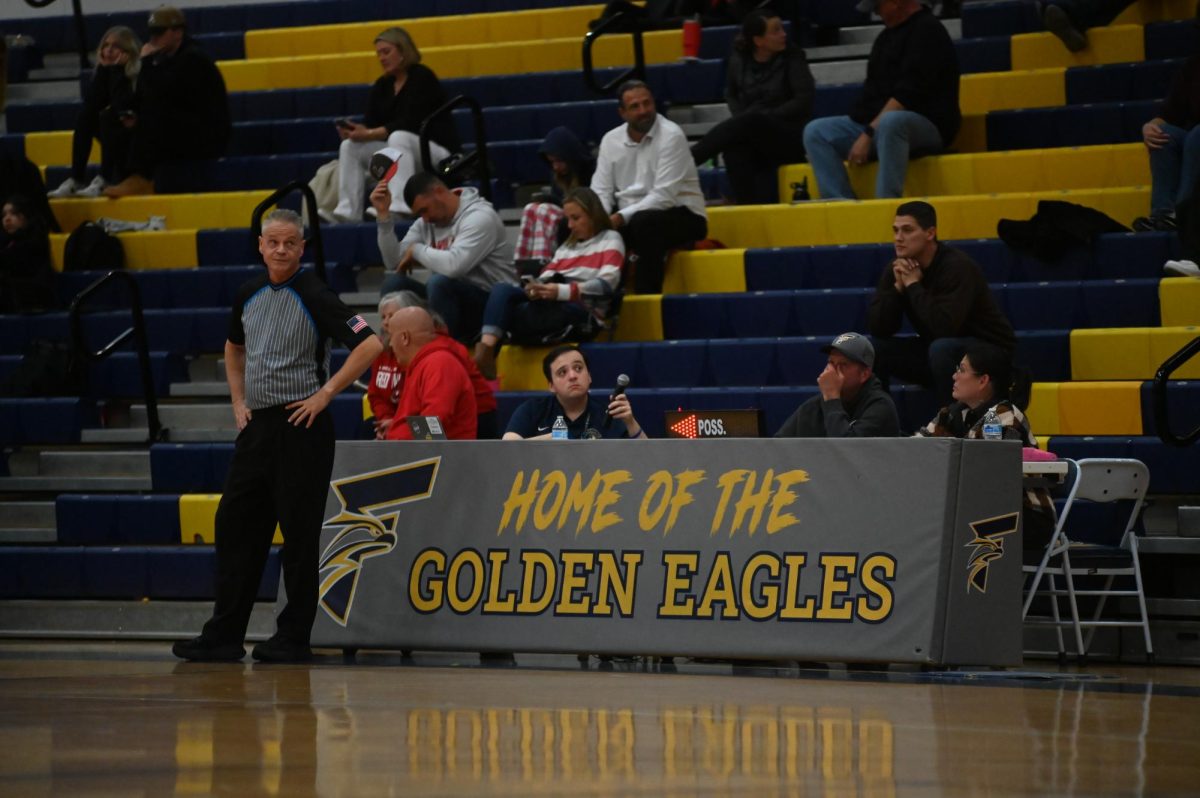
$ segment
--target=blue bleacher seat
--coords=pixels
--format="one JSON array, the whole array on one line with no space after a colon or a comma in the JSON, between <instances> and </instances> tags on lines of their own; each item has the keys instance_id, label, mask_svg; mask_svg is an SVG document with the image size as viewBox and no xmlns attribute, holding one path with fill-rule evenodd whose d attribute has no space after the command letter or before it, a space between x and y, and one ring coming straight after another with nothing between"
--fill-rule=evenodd
<instances>
[{"instance_id":1,"label":"blue bleacher seat","mask_svg":"<svg viewBox=\"0 0 1200 798\"><path fill-rule=\"evenodd\" d=\"M821 352L821 348L829 343L828 337L798 337L779 340L776 345L776 360L781 385L802 386L815 385L817 375L823 370L827 360L827 355Z\"/></svg>"},{"instance_id":2,"label":"blue bleacher seat","mask_svg":"<svg viewBox=\"0 0 1200 798\"><path fill-rule=\"evenodd\" d=\"M960 39L955 42L961 74L968 74L990 72L1005 72L1011 70L1011 39L1007 36L990 36L970 39Z\"/></svg>"},{"instance_id":3,"label":"blue bleacher seat","mask_svg":"<svg viewBox=\"0 0 1200 798\"><path fill-rule=\"evenodd\" d=\"M1077 281L1056 282L1015 283L992 286L992 293L1000 307L1016 330L1070 329L1081 325L1084 318L1081 283Z\"/></svg>"},{"instance_id":4,"label":"blue bleacher seat","mask_svg":"<svg viewBox=\"0 0 1200 798\"><path fill-rule=\"evenodd\" d=\"M846 331L865 330L867 306L874 292L873 288L830 288L804 292L794 295L792 316L795 320L793 335L821 336L832 337Z\"/></svg>"},{"instance_id":5,"label":"blue bleacher seat","mask_svg":"<svg viewBox=\"0 0 1200 798\"><path fill-rule=\"evenodd\" d=\"M1193 20L1178 20L1166 22L1152 23L1145 27L1145 57L1147 61L1177 58L1186 58L1197 52L1199 44L1197 28Z\"/></svg>"},{"instance_id":6,"label":"blue bleacher seat","mask_svg":"<svg viewBox=\"0 0 1200 798\"><path fill-rule=\"evenodd\" d=\"M1169 420L1174 434L1184 435L1200 426L1200 381L1172 380L1167 382L1167 400ZM1153 381L1145 381L1141 389L1141 403L1144 435L1154 436L1159 434L1154 412L1153 393ZM1196 479L1200 479L1199 472Z\"/></svg>"},{"instance_id":7,"label":"blue bleacher seat","mask_svg":"<svg viewBox=\"0 0 1200 798\"><path fill-rule=\"evenodd\" d=\"M56 499L56 518L57 542L61 545L75 545L116 543L117 515L117 505L109 496L101 495L60 494Z\"/></svg>"},{"instance_id":8,"label":"blue bleacher seat","mask_svg":"<svg viewBox=\"0 0 1200 798\"><path fill-rule=\"evenodd\" d=\"M10 577L0 580L3 586L0 590L11 591L10 598L45 599L56 598L83 598L83 548L74 546L39 547L35 546L0 546L0 569Z\"/></svg>"},{"instance_id":9,"label":"blue bleacher seat","mask_svg":"<svg viewBox=\"0 0 1200 798\"><path fill-rule=\"evenodd\" d=\"M817 393L816 387L792 386L764 386L758 389L757 405L762 413L765 436L773 436L802 403Z\"/></svg>"},{"instance_id":10,"label":"blue bleacher seat","mask_svg":"<svg viewBox=\"0 0 1200 798\"><path fill-rule=\"evenodd\" d=\"M641 349L641 378L637 384L653 388L665 388L709 384L705 370L707 358L708 340L673 340L669 341L643 343Z\"/></svg>"},{"instance_id":11,"label":"blue bleacher seat","mask_svg":"<svg viewBox=\"0 0 1200 798\"><path fill-rule=\"evenodd\" d=\"M1162 276L1162 265L1165 261L1179 256L1178 238L1174 233L1162 232L1118 233L1102 235L1097 239L1093 267L1087 275L1089 279L1108 279L1137 278L1154 279Z\"/></svg>"},{"instance_id":12,"label":"blue bleacher seat","mask_svg":"<svg viewBox=\"0 0 1200 798\"><path fill-rule=\"evenodd\" d=\"M962 4L962 34L963 38L983 36L1004 36L1041 31L1042 25L1034 4L1020 0L999 0L999 2L973 2Z\"/></svg>"},{"instance_id":13,"label":"blue bleacher seat","mask_svg":"<svg viewBox=\"0 0 1200 798\"><path fill-rule=\"evenodd\" d=\"M221 492L225 473L217 474L214 467L212 450L215 444L207 443L161 443L152 445L150 451L152 483L154 490L175 493L206 493Z\"/></svg>"},{"instance_id":14,"label":"blue bleacher seat","mask_svg":"<svg viewBox=\"0 0 1200 798\"><path fill-rule=\"evenodd\" d=\"M1041 331L1018 331L1017 342L1014 359L1016 363L1028 369L1035 381L1052 382L1071 380L1070 361L1070 330L1043 330Z\"/></svg>"},{"instance_id":15,"label":"blue bleacher seat","mask_svg":"<svg viewBox=\"0 0 1200 798\"><path fill-rule=\"evenodd\" d=\"M1137 280L1089 281L1082 283L1083 319L1074 326L1099 328L1118 327L1153 327L1160 326L1159 279L1141 279Z\"/></svg>"},{"instance_id":16,"label":"blue bleacher seat","mask_svg":"<svg viewBox=\"0 0 1200 798\"><path fill-rule=\"evenodd\" d=\"M801 334L800 315L794 312L794 295L790 292L749 292L738 294L727 294L725 314L730 335L740 338L755 337L777 337Z\"/></svg>"},{"instance_id":17,"label":"blue bleacher seat","mask_svg":"<svg viewBox=\"0 0 1200 798\"><path fill-rule=\"evenodd\" d=\"M59 444L78 443L82 427L94 425L96 418L95 404L90 400L73 397L51 397L31 399L0 399L0 415L8 416L8 425L2 429L7 439L0 442L4 444Z\"/></svg>"},{"instance_id":18,"label":"blue bleacher seat","mask_svg":"<svg viewBox=\"0 0 1200 798\"><path fill-rule=\"evenodd\" d=\"M94 599L140 599L149 596L148 548L135 546L125 547L92 546L84 548L82 555L83 578L82 583L82 597Z\"/></svg>"},{"instance_id":19,"label":"blue bleacher seat","mask_svg":"<svg viewBox=\"0 0 1200 798\"><path fill-rule=\"evenodd\" d=\"M703 294L673 295L667 294L662 297L662 314L663 334L665 339L699 339L728 337L729 333L726 317L726 311L730 294Z\"/></svg>"},{"instance_id":20,"label":"blue bleacher seat","mask_svg":"<svg viewBox=\"0 0 1200 798\"><path fill-rule=\"evenodd\" d=\"M588 369L594 385L598 387L615 385L618 374L624 373L634 380L639 379L641 363L641 343L591 343L582 346L588 365Z\"/></svg>"},{"instance_id":21,"label":"blue bleacher seat","mask_svg":"<svg viewBox=\"0 0 1200 798\"><path fill-rule=\"evenodd\" d=\"M759 386L775 384L778 379L775 367L777 338L745 338L743 339L713 340L708 341L708 367L712 386L726 387L731 386Z\"/></svg>"}]
</instances>

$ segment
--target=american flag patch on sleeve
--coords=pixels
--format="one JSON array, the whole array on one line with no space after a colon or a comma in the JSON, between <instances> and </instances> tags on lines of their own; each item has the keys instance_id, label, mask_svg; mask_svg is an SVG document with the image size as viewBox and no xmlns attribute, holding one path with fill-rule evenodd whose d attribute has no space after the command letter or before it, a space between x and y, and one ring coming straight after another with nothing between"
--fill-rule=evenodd
<instances>
[{"instance_id":1,"label":"american flag patch on sleeve","mask_svg":"<svg viewBox=\"0 0 1200 798\"><path fill-rule=\"evenodd\" d=\"M358 333L367 328L369 323L360 315L355 315L347 321L347 323L353 333Z\"/></svg>"}]
</instances>

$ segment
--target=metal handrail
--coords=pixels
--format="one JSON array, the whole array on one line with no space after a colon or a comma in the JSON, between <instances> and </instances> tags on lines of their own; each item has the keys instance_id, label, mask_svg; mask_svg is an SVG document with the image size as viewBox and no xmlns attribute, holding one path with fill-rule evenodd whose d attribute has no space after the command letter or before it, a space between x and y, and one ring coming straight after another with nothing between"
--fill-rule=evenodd
<instances>
[{"instance_id":1,"label":"metal handrail","mask_svg":"<svg viewBox=\"0 0 1200 798\"><path fill-rule=\"evenodd\" d=\"M645 81L646 73L642 23L640 19L625 13L620 13L602 20L584 36L582 54L584 80L593 91L607 95L627 80L635 78ZM634 65L604 85L599 85L596 81L592 53L592 49L596 41L611 30L619 21L631 21L634 52ZM624 33L629 31L614 31Z\"/></svg>"},{"instance_id":2,"label":"metal handrail","mask_svg":"<svg viewBox=\"0 0 1200 798\"><path fill-rule=\"evenodd\" d=\"M88 46L86 40L86 29L80 0L72 0L72 8L77 40L77 46L80 63L80 70L85 71L91 67L88 56ZM46 8L57 0L24 0L32 8Z\"/></svg>"},{"instance_id":3,"label":"metal handrail","mask_svg":"<svg viewBox=\"0 0 1200 798\"><path fill-rule=\"evenodd\" d=\"M440 177L449 179L465 171L470 167L475 166L480 180L480 191L488 201L492 201L491 175L487 152L487 142L485 121L481 106L474 98L459 94L434 111L422 121L419 133L419 144L422 167L425 171L438 172ZM458 107L466 107L471 111L475 132L475 147L473 151L461 155L453 164L443 171L436 168L432 161L430 128L435 121L450 114Z\"/></svg>"},{"instance_id":4,"label":"metal handrail","mask_svg":"<svg viewBox=\"0 0 1200 798\"><path fill-rule=\"evenodd\" d=\"M135 279L128 271L111 271L95 281L75 296L70 305L69 316L72 338L76 350L88 361L99 361L105 359L132 337L136 342L144 401L146 405L149 442L153 443L165 439L166 432L159 419L156 393L153 380L140 290ZM131 309L133 324L102 348L93 352L87 348L83 333L82 308L86 300L107 284L117 280L124 280L129 287L131 296Z\"/></svg>"},{"instance_id":5,"label":"metal handrail","mask_svg":"<svg viewBox=\"0 0 1200 798\"><path fill-rule=\"evenodd\" d=\"M1152 385L1153 411L1156 428L1160 439L1165 443L1180 447L1190 446L1200 439L1200 426L1185 435L1177 435L1171 430L1167 397L1167 383L1171 374L1200 352L1200 336L1197 336L1166 360L1157 370Z\"/></svg>"},{"instance_id":6,"label":"metal handrail","mask_svg":"<svg viewBox=\"0 0 1200 798\"><path fill-rule=\"evenodd\" d=\"M302 193L308 215L310 235L305 244L313 246L314 252L314 266L316 274L323 281L327 283L325 258L324 254L317 200L311 187L305 181L297 180L282 186L258 204L253 210L251 224L251 234L255 244L262 232L261 222L268 208L277 204L280 199L298 189Z\"/></svg>"}]
</instances>

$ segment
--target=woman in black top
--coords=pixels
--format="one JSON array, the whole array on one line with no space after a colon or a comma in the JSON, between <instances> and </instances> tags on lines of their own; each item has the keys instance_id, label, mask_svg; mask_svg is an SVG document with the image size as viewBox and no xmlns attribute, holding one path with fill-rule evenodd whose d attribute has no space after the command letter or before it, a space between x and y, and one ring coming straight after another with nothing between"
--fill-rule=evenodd
<instances>
[{"instance_id":1,"label":"woman in black top","mask_svg":"<svg viewBox=\"0 0 1200 798\"><path fill-rule=\"evenodd\" d=\"M773 203L778 201L777 169L780 164L803 160L802 130L812 114L815 83L802 49L788 43L781 19L771 10L757 10L746 16L729 62L726 83L726 98L732 117L715 126L692 150L695 162L700 165L722 152L737 204Z\"/></svg>"},{"instance_id":2,"label":"woman in black top","mask_svg":"<svg viewBox=\"0 0 1200 798\"><path fill-rule=\"evenodd\" d=\"M48 193L52 197L98 197L106 185L115 185L126 177L123 170L127 161L132 132L122 121L133 112L136 81L141 68L140 57L141 43L130 27L116 26L106 31L97 50L97 65L85 94L84 104L77 118L73 135L71 175L56 189ZM99 139L101 152L100 174L88 184L86 180L86 171L93 139Z\"/></svg>"},{"instance_id":3,"label":"woman in black top","mask_svg":"<svg viewBox=\"0 0 1200 798\"><path fill-rule=\"evenodd\" d=\"M6 199L0 211L0 313L17 313L49 310L56 305L48 232L46 225L23 197L13 196Z\"/></svg>"},{"instance_id":4,"label":"woman in black top","mask_svg":"<svg viewBox=\"0 0 1200 798\"><path fill-rule=\"evenodd\" d=\"M397 26L381 32L374 41L376 53L384 72L371 89L363 123L339 119L338 131L342 141L339 152L339 201L332 214L332 221L362 221L366 191L366 169L372 155L388 146L394 151L388 154L397 159L395 172L389 179L392 213L409 214L410 210L403 200L405 182L416 172L431 169L459 146L450 116L444 117L431 132L431 156L436 163L418 166L420 156L419 133L422 122L447 100L435 72L420 63L420 53L407 32Z\"/></svg>"}]
</instances>

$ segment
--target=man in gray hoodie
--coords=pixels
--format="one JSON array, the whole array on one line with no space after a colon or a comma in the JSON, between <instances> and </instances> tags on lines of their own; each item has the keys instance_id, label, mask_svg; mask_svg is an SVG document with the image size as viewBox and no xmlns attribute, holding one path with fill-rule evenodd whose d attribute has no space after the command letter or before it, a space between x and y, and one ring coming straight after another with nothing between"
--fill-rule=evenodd
<instances>
[{"instance_id":1,"label":"man in gray hoodie","mask_svg":"<svg viewBox=\"0 0 1200 798\"><path fill-rule=\"evenodd\" d=\"M397 240L394 223L389 213L391 197L385 180L372 192L371 201L378 214L377 240L385 267L395 270L384 279L380 290L384 294L399 290L411 290L426 298L429 308L442 316L454 338L468 342L478 335L482 322L483 311L492 286L498 283L517 284L516 271L506 250L504 225L494 208L474 188L450 189L437 177L428 173L416 173L404 186L405 201L417 217L402 240ZM416 265L433 272L423 285L409 274Z\"/></svg>"}]
</instances>

